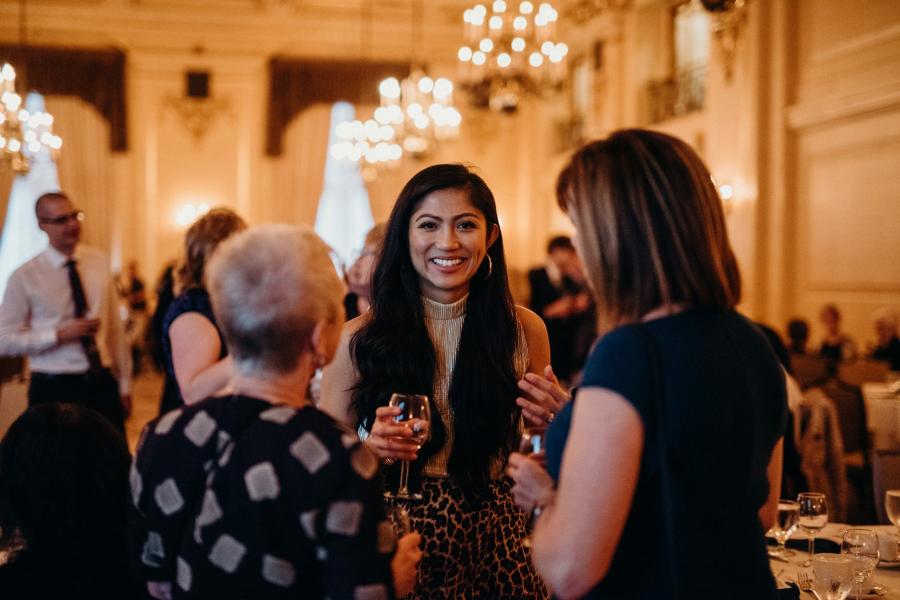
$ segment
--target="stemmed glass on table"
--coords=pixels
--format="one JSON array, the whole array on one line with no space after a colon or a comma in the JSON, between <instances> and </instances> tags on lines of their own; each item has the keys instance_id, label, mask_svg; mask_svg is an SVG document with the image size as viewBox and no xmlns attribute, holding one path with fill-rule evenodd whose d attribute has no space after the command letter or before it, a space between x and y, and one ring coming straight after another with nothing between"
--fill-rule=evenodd
<instances>
[{"instance_id":1,"label":"stemmed glass on table","mask_svg":"<svg viewBox=\"0 0 900 600\"><path fill-rule=\"evenodd\" d=\"M813 586L818 598L822 600L844 600L852 589L853 579L853 573L852 560L845 555L828 553L824 553L815 556L811 561L813 573Z\"/></svg>"},{"instance_id":2,"label":"stemmed glass on table","mask_svg":"<svg viewBox=\"0 0 900 600\"><path fill-rule=\"evenodd\" d=\"M845 532L842 541L841 550L842 554L847 556L851 559L853 573L857 587L856 600L862 600L862 586L865 581L874 571L879 561L879 540L875 532L871 530L858 528L851 528Z\"/></svg>"},{"instance_id":3,"label":"stemmed glass on table","mask_svg":"<svg viewBox=\"0 0 900 600\"><path fill-rule=\"evenodd\" d=\"M825 495L821 493L811 492L803 492L798 495L797 501L799 505L799 526L806 532L809 537L808 547L809 559L802 566L811 566L815 552L814 547L816 534L826 526L828 522L828 508Z\"/></svg>"},{"instance_id":4,"label":"stemmed glass on table","mask_svg":"<svg viewBox=\"0 0 900 600\"><path fill-rule=\"evenodd\" d=\"M414 443L418 451L427 440L430 434L431 411L428 397L423 395L394 393L391 397L388 406L401 408L401 413L393 418L395 422L405 426L414 434L410 437L398 437L397 440L408 443ZM384 496L389 499L408 500L421 500L423 496L419 493L410 493L408 488L409 466L409 461L401 461L399 485L396 492L385 492Z\"/></svg>"},{"instance_id":5,"label":"stemmed glass on table","mask_svg":"<svg viewBox=\"0 0 900 600\"><path fill-rule=\"evenodd\" d=\"M796 529L799 522L799 503L794 501L781 499L778 503L777 516L777 521L770 531L775 538L778 544L777 548L769 553L775 556L782 557L792 556L795 554L793 550L787 550L785 545L788 540Z\"/></svg>"},{"instance_id":6,"label":"stemmed glass on table","mask_svg":"<svg viewBox=\"0 0 900 600\"><path fill-rule=\"evenodd\" d=\"M885 509L888 517L898 530L900 533L900 489L894 489L885 491Z\"/></svg>"},{"instance_id":7,"label":"stemmed glass on table","mask_svg":"<svg viewBox=\"0 0 900 600\"><path fill-rule=\"evenodd\" d=\"M544 443L544 433L540 430L526 430L520 438L519 453L539 462L544 467L546 459ZM540 515L540 507L535 507L532 511L529 526L529 530L533 529L534 520ZM523 545L527 548L531 548L531 538L529 534L523 540Z\"/></svg>"}]
</instances>

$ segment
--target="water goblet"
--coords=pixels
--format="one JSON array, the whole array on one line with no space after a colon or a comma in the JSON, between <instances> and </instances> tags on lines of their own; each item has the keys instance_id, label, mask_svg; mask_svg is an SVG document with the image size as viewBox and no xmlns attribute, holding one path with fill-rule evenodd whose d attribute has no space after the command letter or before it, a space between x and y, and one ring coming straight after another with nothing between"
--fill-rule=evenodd
<instances>
[{"instance_id":1,"label":"water goblet","mask_svg":"<svg viewBox=\"0 0 900 600\"><path fill-rule=\"evenodd\" d=\"M430 434L430 424L431 416L429 398L423 395L394 393L389 402L389 406L401 408L401 413L394 417L395 422L404 425L413 433L412 437L397 437L398 441L415 444L417 450L421 448L427 440ZM408 488L409 466L409 461L401 461L399 484L397 492L385 492L384 496L389 499L402 500L421 500L423 496L419 493L410 493Z\"/></svg>"},{"instance_id":2,"label":"water goblet","mask_svg":"<svg viewBox=\"0 0 900 600\"><path fill-rule=\"evenodd\" d=\"M851 528L845 532L842 540L841 549L842 554L847 556L851 559L854 578L857 585L856 599L861 600L863 584L874 571L879 561L879 541L875 532L871 530L858 528Z\"/></svg>"},{"instance_id":3,"label":"water goblet","mask_svg":"<svg viewBox=\"0 0 900 600\"><path fill-rule=\"evenodd\" d=\"M828 524L828 510L827 501L825 495L821 493L811 492L803 492L798 495L797 501L799 505L799 527L805 531L809 537L808 550L809 555L808 559L802 566L810 566L815 553L814 546L816 534Z\"/></svg>"},{"instance_id":4,"label":"water goblet","mask_svg":"<svg viewBox=\"0 0 900 600\"><path fill-rule=\"evenodd\" d=\"M813 588L822 600L844 600L851 591L854 577L851 559L846 556L839 554L822 553L813 557L811 562L813 571Z\"/></svg>"},{"instance_id":5,"label":"water goblet","mask_svg":"<svg viewBox=\"0 0 900 600\"><path fill-rule=\"evenodd\" d=\"M778 557L794 556L795 551L786 549L786 543L798 526L799 520L799 511L800 507L799 502L781 499L778 504L776 524L772 527L770 531L775 538L778 544L777 548L769 553Z\"/></svg>"},{"instance_id":6,"label":"water goblet","mask_svg":"<svg viewBox=\"0 0 900 600\"><path fill-rule=\"evenodd\" d=\"M897 528L900 534L900 489L893 489L885 491L885 509L889 519Z\"/></svg>"}]
</instances>

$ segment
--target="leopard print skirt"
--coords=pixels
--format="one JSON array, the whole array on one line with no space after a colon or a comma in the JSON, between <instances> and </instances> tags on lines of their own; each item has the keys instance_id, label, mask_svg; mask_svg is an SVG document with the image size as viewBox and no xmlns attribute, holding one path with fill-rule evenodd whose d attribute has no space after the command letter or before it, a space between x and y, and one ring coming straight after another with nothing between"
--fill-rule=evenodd
<instances>
[{"instance_id":1,"label":"leopard print skirt","mask_svg":"<svg viewBox=\"0 0 900 600\"><path fill-rule=\"evenodd\" d=\"M528 532L528 516L516 507L511 497L509 479L499 479L492 483L490 498L482 502L477 508L465 499L459 487L449 479L424 477L421 481L419 492L423 495L422 501L398 502L407 510L412 530L421 534L423 555L420 565L417 588L404 600L546 600L550 595L532 566L530 553L522 543Z\"/></svg>"}]
</instances>

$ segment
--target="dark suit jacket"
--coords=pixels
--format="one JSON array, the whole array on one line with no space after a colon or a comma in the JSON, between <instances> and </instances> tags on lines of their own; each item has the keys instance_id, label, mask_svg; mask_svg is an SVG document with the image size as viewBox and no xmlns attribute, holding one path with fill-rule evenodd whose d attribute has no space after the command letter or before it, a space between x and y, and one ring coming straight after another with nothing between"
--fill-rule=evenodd
<instances>
[{"instance_id":1,"label":"dark suit jacket","mask_svg":"<svg viewBox=\"0 0 900 600\"><path fill-rule=\"evenodd\" d=\"M529 307L541 317L546 325L550 342L551 360L555 374L561 379L568 379L570 375L581 367L580 363L583 359L575 346L583 320L580 315L562 318L548 318L543 315L544 308L567 295L575 295L581 291L580 286L567 277L564 277L559 288L553 285L545 268L541 267L529 271L528 276L531 292Z\"/></svg>"}]
</instances>

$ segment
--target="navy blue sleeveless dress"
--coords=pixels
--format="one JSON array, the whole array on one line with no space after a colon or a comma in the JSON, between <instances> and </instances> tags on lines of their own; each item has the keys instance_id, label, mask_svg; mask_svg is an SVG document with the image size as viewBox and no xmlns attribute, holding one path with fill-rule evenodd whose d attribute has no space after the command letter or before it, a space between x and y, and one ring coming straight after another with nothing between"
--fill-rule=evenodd
<instances>
[{"instance_id":1,"label":"navy blue sleeveless dress","mask_svg":"<svg viewBox=\"0 0 900 600\"><path fill-rule=\"evenodd\" d=\"M169 330L172 323L180 316L185 313L194 312L198 313L208 320L216 329L221 345L219 360L227 355L227 351L222 334L217 325L208 293L202 288L189 288L181 293L173 300L166 313L162 323L162 342L165 364L165 383L160 405L160 415L184 405L184 402L175 375L172 358L172 351Z\"/></svg>"}]
</instances>

